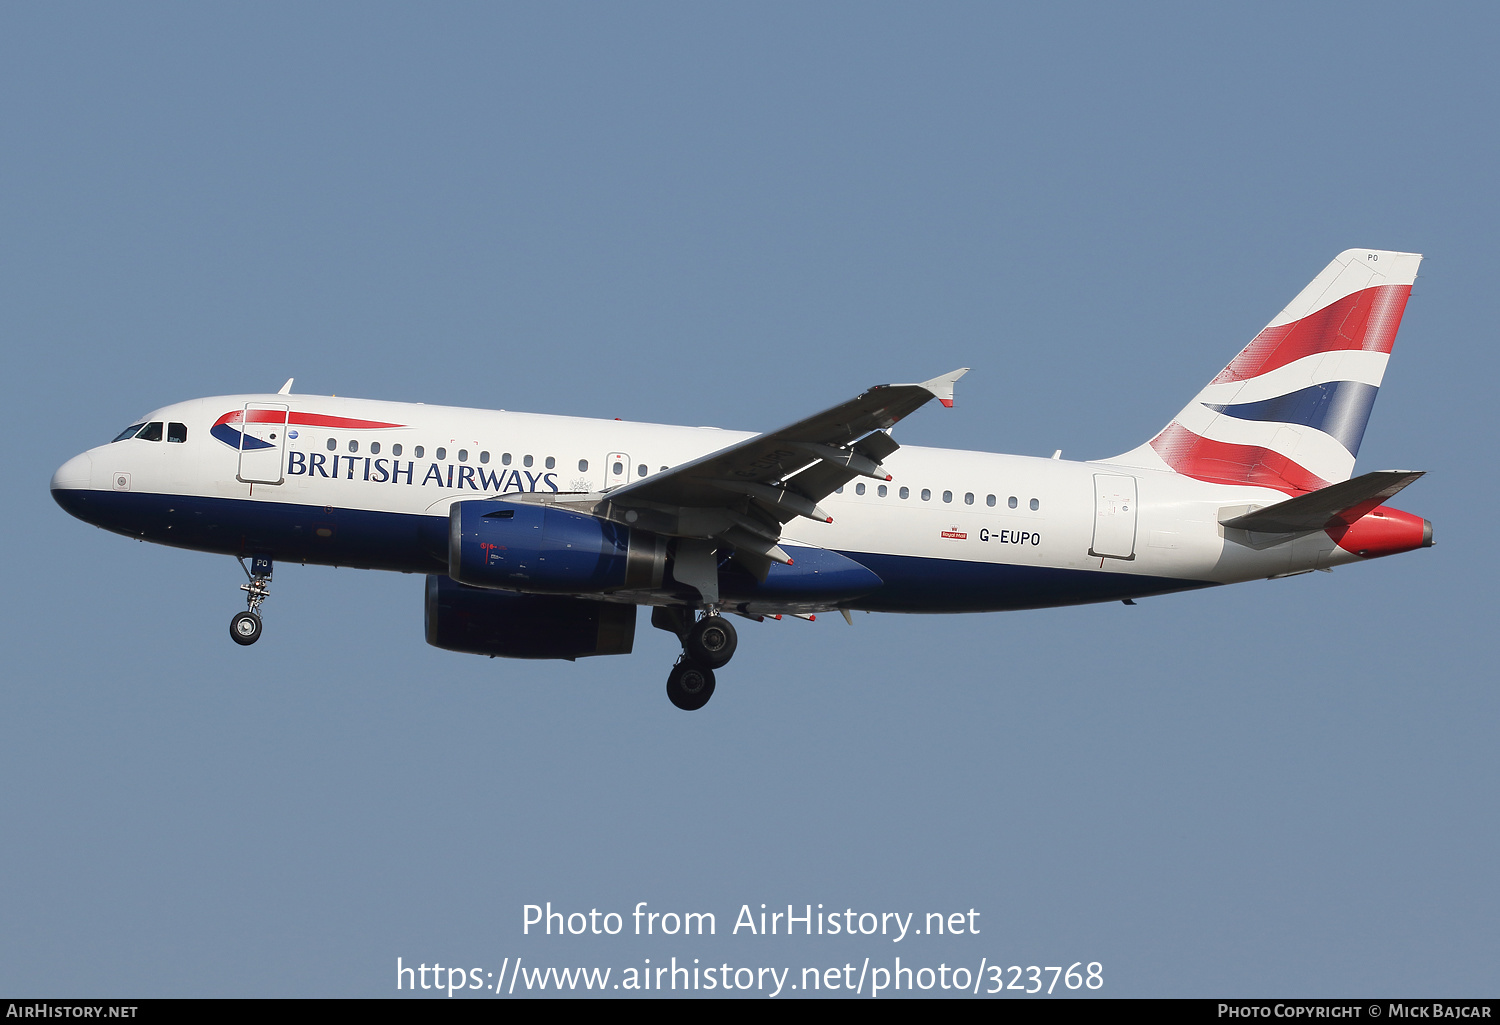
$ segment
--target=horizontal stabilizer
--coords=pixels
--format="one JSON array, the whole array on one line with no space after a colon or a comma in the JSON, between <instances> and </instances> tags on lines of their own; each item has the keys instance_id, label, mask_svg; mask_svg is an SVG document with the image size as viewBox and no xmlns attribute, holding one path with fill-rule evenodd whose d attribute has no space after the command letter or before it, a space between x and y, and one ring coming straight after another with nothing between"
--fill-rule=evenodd
<instances>
[{"instance_id":1,"label":"horizontal stabilizer","mask_svg":"<svg viewBox=\"0 0 1500 1025\"><path fill-rule=\"evenodd\" d=\"M1371 472L1267 507L1220 521L1225 527L1261 533L1293 533L1319 530L1336 520L1350 524L1380 505L1423 475L1425 471L1392 470Z\"/></svg>"}]
</instances>

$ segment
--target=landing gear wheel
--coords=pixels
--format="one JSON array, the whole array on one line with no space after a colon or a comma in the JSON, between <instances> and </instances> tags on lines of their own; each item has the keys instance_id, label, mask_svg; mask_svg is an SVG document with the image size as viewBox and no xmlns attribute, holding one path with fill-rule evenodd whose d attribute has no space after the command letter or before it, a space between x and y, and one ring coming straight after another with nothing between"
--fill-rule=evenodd
<instances>
[{"instance_id":1,"label":"landing gear wheel","mask_svg":"<svg viewBox=\"0 0 1500 1025\"><path fill-rule=\"evenodd\" d=\"M231 620L230 631L231 636L235 642L241 645L251 645L259 639L262 631L262 622L259 616L253 612L245 611L236 614Z\"/></svg>"},{"instance_id":2,"label":"landing gear wheel","mask_svg":"<svg viewBox=\"0 0 1500 1025\"><path fill-rule=\"evenodd\" d=\"M251 555L251 565L247 567L242 556L235 557L247 576L247 583L240 585L240 589L246 592L248 610L237 614L231 619L230 633L233 640L240 645L251 645L259 639L262 631L262 622L257 611L268 597L273 563L270 554Z\"/></svg>"},{"instance_id":3,"label":"landing gear wheel","mask_svg":"<svg viewBox=\"0 0 1500 1025\"><path fill-rule=\"evenodd\" d=\"M683 660L673 667L667 682L667 694L673 705L682 710L691 711L699 709L705 705L714 693L715 679L713 671L689 660Z\"/></svg>"},{"instance_id":4,"label":"landing gear wheel","mask_svg":"<svg viewBox=\"0 0 1500 1025\"><path fill-rule=\"evenodd\" d=\"M688 659L708 669L721 668L730 661L737 647L737 634L735 628L723 616L709 614L693 625L683 642L684 652Z\"/></svg>"}]
</instances>

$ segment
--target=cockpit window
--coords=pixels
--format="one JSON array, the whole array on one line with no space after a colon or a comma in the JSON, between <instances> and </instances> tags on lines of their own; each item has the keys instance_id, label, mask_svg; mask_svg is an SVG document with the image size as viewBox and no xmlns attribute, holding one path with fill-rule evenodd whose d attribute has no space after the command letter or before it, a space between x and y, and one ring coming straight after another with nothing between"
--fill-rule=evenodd
<instances>
[{"instance_id":1,"label":"cockpit window","mask_svg":"<svg viewBox=\"0 0 1500 1025\"><path fill-rule=\"evenodd\" d=\"M187 428L185 424L174 422L170 422L168 425L166 440L170 443L185 443L187 439Z\"/></svg>"},{"instance_id":2,"label":"cockpit window","mask_svg":"<svg viewBox=\"0 0 1500 1025\"><path fill-rule=\"evenodd\" d=\"M145 425L144 423L135 423L123 430L117 437L113 439L112 443L129 439L134 437Z\"/></svg>"},{"instance_id":3,"label":"cockpit window","mask_svg":"<svg viewBox=\"0 0 1500 1025\"><path fill-rule=\"evenodd\" d=\"M163 432L163 422L150 422L135 436L140 440L159 442L162 440Z\"/></svg>"}]
</instances>

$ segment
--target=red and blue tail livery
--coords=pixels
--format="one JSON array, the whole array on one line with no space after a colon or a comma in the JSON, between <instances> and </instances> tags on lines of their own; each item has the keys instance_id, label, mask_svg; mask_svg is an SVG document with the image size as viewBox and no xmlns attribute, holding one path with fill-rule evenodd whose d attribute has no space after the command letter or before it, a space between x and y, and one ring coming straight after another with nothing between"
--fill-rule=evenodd
<instances>
[{"instance_id":1,"label":"red and blue tail livery","mask_svg":"<svg viewBox=\"0 0 1500 1025\"><path fill-rule=\"evenodd\" d=\"M1138 449L1120 459L1172 470L1203 481L1260 484L1294 496L1349 479L1420 262L1416 254L1350 250L1339 255L1196 396L1144 449Z\"/></svg>"},{"instance_id":2,"label":"red and blue tail livery","mask_svg":"<svg viewBox=\"0 0 1500 1025\"><path fill-rule=\"evenodd\" d=\"M238 558L245 568L247 607L231 619L230 636L244 646L260 639L274 563L291 561L423 574L427 642L449 651L521 659L569 659L631 652L641 608L683 647L666 685L677 708L701 709L738 645L737 623L816 618L817 614L985 612L1115 601L1334 568L1432 545L1432 524L1386 504L1421 471L1353 471L1421 258L1407 253L1353 249L1339 255L1156 435L1120 456L1086 461L900 445L889 429L933 399L950 407L962 368L918 383L880 385L779 429L758 433L296 394L282 391L184 401L153 411L107 443L65 461L51 480L52 495L69 514L125 536Z\"/></svg>"}]
</instances>

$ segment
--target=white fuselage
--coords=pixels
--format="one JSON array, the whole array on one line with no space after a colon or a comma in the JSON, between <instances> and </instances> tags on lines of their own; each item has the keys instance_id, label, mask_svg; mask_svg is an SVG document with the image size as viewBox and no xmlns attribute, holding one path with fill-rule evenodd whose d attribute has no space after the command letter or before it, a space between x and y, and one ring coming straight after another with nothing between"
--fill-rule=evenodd
<instances>
[{"instance_id":1,"label":"white fuselage","mask_svg":"<svg viewBox=\"0 0 1500 1025\"><path fill-rule=\"evenodd\" d=\"M452 502L526 492L599 492L632 482L749 438L750 434L713 429L305 395L242 395L194 400L163 407L143 419L184 425L185 442L130 439L94 448L61 467L52 484L62 503L68 491L95 493L94 514L69 510L116 532L185 547L240 555L268 545L252 529L261 508L295 544L279 546L279 559L441 573L440 538ZM1228 538L1221 518L1286 499L1271 488L1205 483L1173 472L1112 464L908 446L884 459L891 482L853 481L821 502L833 523L797 518L786 525L782 545L828 548L869 564L887 586L848 607L914 611L977 611L1109 600L1325 568L1359 559L1321 531L1261 550ZM211 433L212 427L247 404L288 405L293 421L271 451L252 454L262 469L244 473L241 450ZM988 585L965 590L966 574L990 567L1055 574L1014 576L1001 592ZM956 571L954 590L933 601L931 587L901 590L936 566ZM279 467L280 483L265 480L267 460ZM328 426L324 423L373 422L390 426Z\"/></svg>"}]
</instances>

